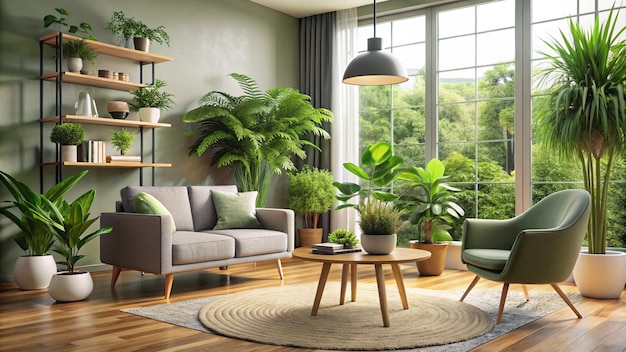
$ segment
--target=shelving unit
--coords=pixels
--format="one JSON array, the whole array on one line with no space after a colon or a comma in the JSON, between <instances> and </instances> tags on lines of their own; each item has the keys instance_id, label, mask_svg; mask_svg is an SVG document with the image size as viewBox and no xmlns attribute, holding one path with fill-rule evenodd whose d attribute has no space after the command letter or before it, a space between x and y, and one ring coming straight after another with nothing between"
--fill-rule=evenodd
<instances>
[{"instance_id":1,"label":"shelving unit","mask_svg":"<svg viewBox=\"0 0 626 352\"><path fill-rule=\"evenodd\" d=\"M152 168L152 182L154 186L154 173L156 167L171 167L171 163L156 163L154 159L155 136L154 132L156 128L168 128L172 125L165 123L151 123L139 121L121 120L109 118L69 115L62 112L63 90L63 84L72 84L116 90L127 91L144 87L143 65L151 65L152 84L155 80L155 64L173 60L164 56L121 47L115 45L84 39L88 46L96 53L137 62L139 67L139 82L129 82L63 71L62 45L64 41L72 41L81 40L82 38L58 32L39 37L40 45L40 187L42 193L44 186L44 167L53 165L56 169L55 175L57 184L63 177L63 167L101 168L134 168L139 169L139 183L143 186L143 168ZM135 128L139 130L142 162L118 162L104 163L82 162L60 162L60 149L57 145L55 160L51 162L44 161L44 124L49 123L70 123L68 122L114 127ZM44 82L53 82L56 88L55 103L56 116L50 117L44 117ZM44 63L43 52L46 45L56 49L55 72L49 73L44 73ZM152 132L152 149L151 162L144 162L144 132L147 128Z\"/></svg>"}]
</instances>

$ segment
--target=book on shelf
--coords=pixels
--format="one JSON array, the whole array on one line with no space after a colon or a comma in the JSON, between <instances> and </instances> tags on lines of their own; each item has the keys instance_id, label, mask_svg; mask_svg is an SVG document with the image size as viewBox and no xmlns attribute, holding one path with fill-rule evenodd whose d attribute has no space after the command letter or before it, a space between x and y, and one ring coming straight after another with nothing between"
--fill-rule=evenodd
<instances>
[{"instance_id":1,"label":"book on shelf","mask_svg":"<svg viewBox=\"0 0 626 352\"><path fill-rule=\"evenodd\" d=\"M337 254L348 253L359 252L363 249L359 248L344 248L344 244L328 243L322 243L318 244L312 244L312 253L317 254Z\"/></svg>"},{"instance_id":2,"label":"book on shelf","mask_svg":"<svg viewBox=\"0 0 626 352\"><path fill-rule=\"evenodd\" d=\"M141 162L141 157L139 156L116 155L108 155L110 156L106 156L106 161L107 163L116 162Z\"/></svg>"},{"instance_id":3,"label":"book on shelf","mask_svg":"<svg viewBox=\"0 0 626 352\"><path fill-rule=\"evenodd\" d=\"M104 141L97 141L85 140L79 147L79 161L83 162L104 163L106 158L105 154L106 146Z\"/></svg>"}]
</instances>

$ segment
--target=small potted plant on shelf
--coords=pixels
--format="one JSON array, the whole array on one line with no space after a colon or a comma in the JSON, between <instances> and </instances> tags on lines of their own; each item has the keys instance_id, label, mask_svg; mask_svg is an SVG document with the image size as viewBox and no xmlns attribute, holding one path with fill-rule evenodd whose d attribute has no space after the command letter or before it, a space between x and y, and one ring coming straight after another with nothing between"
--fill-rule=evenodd
<instances>
[{"instance_id":1,"label":"small potted plant on shelf","mask_svg":"<svg viewBox=\"0 0 626 352\"><path fill-rule=\"evenodd\" d=\"M435 158L430 160L425 169L421 167L414 167L403 169L398 173L398 180L404 181L404 185L417 192L400 195L399 206L410 213L409 223L420 226L420 233L419 240L410 242L410 247L427 250L432 253L430 259L416 263L421 275L440 275L443 271L445 264L447 247L452 238L448 231L451 218L459 218L465 214L461 206L457 204L455 193L462 191L443 182L449 177L445 175L445 166L439 159Z\"/></svg>"},{"instance_id":2,"label":"small potted plant on shelf","mask_svg":"<svg viewBox=\"0 0 626 352\"><path fill-rule=\"evenodd\" d=\"M61 198L50 205L55 209L50 215L53 232L58 244L54 246L54 251L62 256L62 260L56 262L67 267L67 271L54 274L50 282L49 293L52 298L61 302L79 301L87 298L93 289L93 281L89 272L78 272L75 268L76 263L86 255L80 255L80 250L89 242L101 235L112 232L112 227L99 228L87 235L83 236L90 226L94 224L100 216L89 218L91 206L96 193L93 189L86 192L74 200L71 204ZM79 180L86 174L87 169L77 175Z\"/></svg>"},{"instance_id":3,"label":"small potted plant on shelf","mask_svg":"<svg viewBox=\"0 0 626 352\"><path fill-rule=\"evenodd\" d=\"M335 189L333 185L333 178L329 171L324 169L313 168L305 165L300 172L289 175L289 186L287 198L287 206L295 212L302 215L304 219L304 227L298 229L299 241L299 245L303 247L322 242L323 233L323 229L318 227L318 222L320 215L330 210L334 204L335 198Z\"/></svg>"},{"instance_id":4,"label":"small potted plant on shelf","mask_svg":"<svg viewBox=\"0 0 626 352\"><path fill-rule=\"evenodd\" d=\"M121 11L115 11L111 19L107 24L106 29L110 30L119 37L120 41L126 41L133 37L135 48L137 50L148 52L150 41L156 42L160 44L165 44L169 46L170 42L169 36L165 30L165 26L160 26L153 28L149 27L141 21L137 20L133 17L128 17Z\"/></svg>"},{"instance_id":5,"label":"small potted plant on shelf","mask_svg":"<svg viewBox=\"0 0 626 352\"><path fill-rule=\"evenodd\" d=\"M77 146L82 143L85 135L85 131L82 125L75 123L64 123L55 125L52 130L50 136L50 140L54 143L61 144L61 161L76 162L77 160Z\"/></svg>"},{"instance_id":6,"label":"small potted plant on shelf","mask_svg":"<svg viewBox=\"0 0 626 352\"><path fill-rule=\"evenodd\" d=\"M122 156L126 155L127 151L131 148L135 135L124 128L120 130L114 131L111 132L111 142L115 148L119 151Z\"/></svg>"},{"instance_id":7,"label":"small potted plant on shelf","mask_svg":"<svg viewBox=\"0 0 626 352\"><path fill-rule=\"evenodd\" d=\"M159 122L161 110L166 110L171 108L174 103L172 99L173 95L169 93L159 90L166 85L166 82L162 80L156 80L155 84L153 85L130 91L133 96L133 101L129 105L131 111L138 111L140 121L155 123Z\"/></svg>"},{"instance_id":8,"label":"small potted plant on shelf","mask_svg":"<svg viewBox=\"0 0 626 352\"><path fill-rule=\"evenodd\" d=\"M47 28L55 24L59 26L66 27L68 31L68 33L81 35L83 38L95 41L98 39L89 32L94 30L90 24L82 22L78 25L71 25L67 22L67 18L70 14L69 11L62 8L55 8L56 12L59 16L49 14L43 18L44 24L44 28Z\"/></svg>"},{"instance_id":9,"label":"small potted plant on shelf","mask_svg":"<svg viewBox=\"0 0 626 352\"><path fill-rule=\"evenodd\" d=\"M52 276L57 270L54 258L48 253L54 242L54 238L51 214L54 210L53 204L63 197L82 176L78 175L70 176L52 187L44 194L37 194L27 185L4 172L0 171L0 181L13 197L13 200L5 200L0 208L0 213L18 226L20 232L12 238L26 254L17 258L14 269L14 279L19 288L23 290L43 289L49 286Z\"/></svg>"},{"instance_id":10,"label":"small potted plant on shelf","mask_svg":"<svg viewBox=\"0 0 626 352\"><path fill-rule=\"evenodd\" d=\"M353 248L357 245L359 241L353 231L345 229L337 229L329 234L328 238L328 242L342 244L346 248Z\"/></svg>"},{"instance_id":11,"label":"small potted plant on shelf","mask_svg":"<svg viewBox=\"0 0 626 352\"><path fill-rule=\"evenodd\" d=\"M67 60L67 67L70 72L80 72L84 74L89 74L89 71L83 70L83 60L88 60L92 65L95 65L95 61L98 56L87 44L83 39L78 40L69 40L64 42L62 47L63 49L63 55Z\"/></svg>"},{"instance_id":12,"label":"small potted plant on shelf","mask_svg":"<svg viewBox=\"0 0 626 352\"><path fill-rule=\"evenodd\" d=\"M396 246L397 238L397 231L400 225L401 212L395 207L393 203L399 196L389 191L389 186L397 177L398 169L404 162L402 158L394 155L391 144L384 142L380 142L366 148L361 155L361 162L362 168L352 163L344 163L344 168L366 182L368 186L364 187L358 184L349 182L340 183L336 182L332 183L341 193L335 197L342 203L335 210L346 208L355 208L360 216L359 226L363 232L361 236L361 244L364 250L370 254L390 254ZM348 202L355 197L359 197L358 204ZM369 173L364 168L369 169Z\"/></svg>"}]
</instances>

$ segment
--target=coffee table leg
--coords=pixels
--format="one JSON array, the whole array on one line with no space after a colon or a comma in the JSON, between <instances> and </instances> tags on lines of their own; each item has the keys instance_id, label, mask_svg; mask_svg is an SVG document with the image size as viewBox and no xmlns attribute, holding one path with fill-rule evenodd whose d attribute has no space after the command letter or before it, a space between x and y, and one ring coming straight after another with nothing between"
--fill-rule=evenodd
<instances>
[{"instance_id":1,"label":"coffee table leg","mask_svg":"<svg viewBox=\"0 0 626 352\"><path fill-rule=\"evenodd\" d=\"M356 302L357 298L357 264L350 264L351 266L351 296L352 302Z\"/></svg>"},{"instance_id":2,"label":"coffee table leg","mask_svg":"<svg viewBox=\"0 0 626 352\"><path fill-rule=\"evenodd\" d=\"M386 293L385 285L385 281L382 266L382 264L375 264L375 270L377 282L381 311L383 319L383 323L384 327L390 327L388 308Z\"/></svg>"},{"instance_id":3,"label":"coffee table leg","mask_svg":"<svg viewBox=\"0 0 626 352\"><path fill-rule=\"evenodd\" d=\"M322 296L327 280L331 265L331 263L324 262L321 273L314 302L311 313L312 316L316 316L318 311Z\"/></svg>"},{"instance_id":4,"label":"coffee table leg","mask_svg":"<svg viewBox=\"0 0 626 352\"><path fill-rule=\"evenodd\" d=\"M342 305L345 303L345 297L347 282L347 277L349 268L349 264L343 264L342 273L341 283L340 302L339 304Z\"/></svg>"},{"instance_id":5,"label":"coffee table leg","mask_svg":"<svg viewBox=\"0 0 626 352\"><path fill-rule=\"evenodd\" d=\"M402 274L400 269L399 264L391 264L392 269L394 276L398 289L403 307L403 309L407 309L410 307L409 306L406 294L405 286L404 286Z\"/></svg>"}]
</instances>

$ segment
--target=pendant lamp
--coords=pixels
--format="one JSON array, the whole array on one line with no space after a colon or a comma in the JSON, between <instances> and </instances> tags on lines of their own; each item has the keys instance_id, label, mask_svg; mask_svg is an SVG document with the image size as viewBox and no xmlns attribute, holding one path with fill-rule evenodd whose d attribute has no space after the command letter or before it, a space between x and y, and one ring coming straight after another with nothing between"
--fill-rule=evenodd
<instances>
[{"instance_id":1,"label":"pendant lamp","mask_svg":"<svg viewBox=\"0 0 626 352\"><path fill-rule=\"evenodd\" d=\"M368 39L368 47L367 52L361 54L352 60L346 69L342 81L347 84L369 86L396 84L406 82L408 79L407 71L399 60L390 54L382 51L382 38L376 38L376 0L374 0L374 37Z\"/></svg>"}]
</instances>

